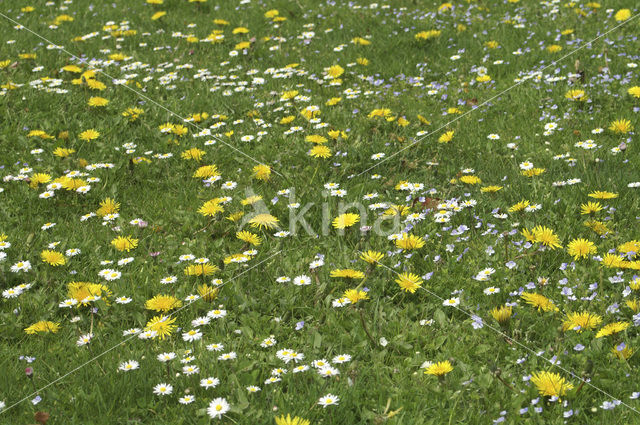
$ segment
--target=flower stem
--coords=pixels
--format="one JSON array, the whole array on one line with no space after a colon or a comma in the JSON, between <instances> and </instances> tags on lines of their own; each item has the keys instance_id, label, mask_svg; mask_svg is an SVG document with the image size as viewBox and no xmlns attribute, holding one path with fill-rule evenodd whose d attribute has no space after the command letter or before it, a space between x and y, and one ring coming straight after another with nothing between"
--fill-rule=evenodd
<instances>
[{"instance_id":1,"label":"flower stem","mask_svg":"<svg viewBox=\"0 0 640 425\"><path fill-rule=\"evenodd\" d=\"M366 325L365 319L364 318L364 314L362 309L359 309L359 313L361 321L361 323L366 334L374 347L378 345L376 343L375 341L371 335Z\"/></svg>"}]
</instances>

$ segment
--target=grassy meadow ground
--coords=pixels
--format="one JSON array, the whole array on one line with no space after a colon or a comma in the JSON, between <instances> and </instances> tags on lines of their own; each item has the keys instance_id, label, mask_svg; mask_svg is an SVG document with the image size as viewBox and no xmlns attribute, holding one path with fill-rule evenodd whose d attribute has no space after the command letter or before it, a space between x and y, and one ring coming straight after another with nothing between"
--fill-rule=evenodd
<instances>
[{"instance_id":1,"label":"grassy meadow ground","mask_svg":"<svg viewBox=\"0 0 640 425\"><path fill-rule=\"evenodd\" d=\"M640 24L633 0L581 1L343 1L173 0L53 1L0 1L0 374L0 424L444 424L628 424L639 423L640 267L638 140L640 101Z\"/></svg>"}]
</instances>

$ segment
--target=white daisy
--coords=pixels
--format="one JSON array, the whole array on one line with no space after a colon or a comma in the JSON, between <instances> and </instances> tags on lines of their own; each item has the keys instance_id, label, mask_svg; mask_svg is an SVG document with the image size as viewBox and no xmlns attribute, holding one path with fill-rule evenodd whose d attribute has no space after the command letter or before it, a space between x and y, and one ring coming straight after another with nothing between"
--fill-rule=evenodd
<instances>
[{"instance_id":1,"label":"white daisy","mask_svg":"<svg viewBox=\"0 0 640 425\"><path fill-rule=\"evenodd\" d=\"M192 395L186 395L180 398L179 399L179 403L184 405L189 404L195 401L195 397Z\"/></svg>"},{"instance_id":2,"label":"white daisy","mask_svg":"<svg viewBox=\"0 0 640 425\"><path fill-rule=\"evenodd\" d=\"M130 360L125 362L121 363L118 369L122 371L127 371L134 370L139 368L139 363L134 360Z\"/></svg>"},{"instance_id":3,"label":"white daisy","mask_svg":"<svg viewBox=\"0 0 640 425\"><path fill-rule=\"evenodd\" d=\"M207 377L209 378L202 379L200 382L200 386L207 389L210 388L214 388L219 384L220 380L217 378L211 377Z\"/></svg>"},{"instance_id":4,"label":"white daisy","mask_svg":"<svg viewBox=\"0 0 640 425\"><path fill-rule=\"evenodd\" d=\"M212 400L207 408L207 412L212 419L216 418L220 419L223 415L229 411L230 407L229 403L223 398L217 398Z\"/></svg>"},{"instance_id":5,"label":"white daisy","mask_svg":"<svg viewBox=\"0 0 640 425\"><path fill-rule=\"evenodd\" d=\"M157 359L162 362L166 362L176 358L176 354L173 352L164 352L166 353L162 353L157 356Z\"/></svg>"},{"instance_id":6,"label":"white daisy","mask_svg":"<svg viewBox=\"0 0 640 425\"><path fill-rule=\"evenodd\" d=\"M456 307L457 306L460 304L460 300L458 297L455 297L448 299L443 302L443 305L446 306Z\"/></svg>"},{"instance_id":7,"label":"white daisy","mask_svg":"<svg viewBox=\"0 0 640 425\"><path fill-rule=\"evenodd\" d=\"M311 279L309 276L305 275L301 275L296 277L295 277L293 281L294 285L300 286L304 286L312 284L311 283Z\"/></svg>"},{"instance_id":8,"label":"white daisy","mask_svg":"<svg viewBox=\"0 0 640 425\"><path fill-rule=\"evenodd\" d=\"M340 401L339 397L336 396L331 394L327 394L327 395L320 398L318 404L325 408L330 405L338 405L339 400Z\"/></svg>"},{"instance_id":9,"label":"white daisy","mask_svg":"<svg viewBox=\"0 0 640 425\"><path fill-rule=\"evenodd\" d=\"M159 395L169 395L172 393L173 389L172 385L164 383L163 383L156 385L154 388L154 394Z\"/></svg>"},{"instance_id":10,"label":"white daisy","mask_svg":"<svg viewBox=\"0 0 640 425\"><path fill-rule=\"evenodd\" d=\"M200 331L192 329L192 330L183 333L182 336L184 341L191 342L201 339L202 335Z\"/></svg>"}]
</instances>

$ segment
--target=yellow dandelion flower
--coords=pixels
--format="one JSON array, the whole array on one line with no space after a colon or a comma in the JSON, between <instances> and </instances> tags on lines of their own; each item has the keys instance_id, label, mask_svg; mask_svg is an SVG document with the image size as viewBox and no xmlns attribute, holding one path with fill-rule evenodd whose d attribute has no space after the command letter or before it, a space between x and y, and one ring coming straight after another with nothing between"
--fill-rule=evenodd
<instances>
[{"instance_id":1,"label":"yellow dandelion flower","mask_svg":"<svg viewBox=\"0 0 640 425\"><path fill-rule=\"evenodd\" d=\"M384 256L384 254L380 252L374 251L368 250L370 251L363 252L360 257L362 260L370 264L377 264Z\"/></svg>"},{"instance_id":2,"label":"yellow dandelion flower","mask_svg":"<svg viewBox=\"0 0 640 425\"><path fill-rule=\"evenodd\" d=\"M68 191L73 191L79 188L80 187L87 185L87 182L81 179L74 179L64 176L60 179L56 179L60 183L61 183L63 188Z\"/></svg>"},{"instance_id":3,"label":"yellow dandelion flower","mask_svg":"<svg viewBox=\"0 0 640 425\"><path fill-rule=\"evenodd\" d=\"M241 204L245 206L247 205L251 205L263 199L264 198L260 195L255 195L244 199L241 202Z\"/></svg>"},{"instance_id":4,"label":"yellow dandelion flower","mask_svg":"<svg viewBox=\"0 0 640 425\"><path fill-rule=\"evenodd\" d=\"M54 137L41 130L31 130L27 135L27 137L39 137L42 139L51 139Z\"/></svg>"},{"instance_id":5,"label":"yellow dandelion flower","mask_svg":"<svg viewBox=\"0 0 640 425\"><path fill-rule=\"evenodd\" d=\"M132 122L138 119L140 115L144 114L144 110L140 108L136 107L129 107L131 108L127 108L123 113L122 111L122 116L128 118L130 122Z\"/></svg>"},{"instance_id":6,"label":"yellow dandelion flower","mask_svg":"<svg viewBox=\"0 0 640 425\"><path fill-rule=\"evenodd\" d=\"M310 425L310 421L296 416L296 417L292 418L288 413L286 417L283 415L279 417L275 417L276 425Z\"/></svg>"},{"instance_id":7,"label":"yellow dandelion flower","mask_svg":"<svg viewBox=\"0 0 640 425\"><path fill-rule=\"evenodd\" d=\"M581 213L582 215L593 214L602 210L603 209L602 205L598 202L592 202L590 201L585 204L581 204Z\"/></svg>"},{"instance_id":8,"label":"yellow dandelion flower","mask_svg":"<svg viewBox=\"0 0 640 425\"><path fill-rule=\"evenodd\" d=\"M616 322L605 325L602 329L600 329L596 335L596 338L600 338L618 333L623 331L630 326L630 322L619 321L621 322Z\"/></svg>"},{"instance_id":9,"label":"yellow dandelion flower","mask_svg":"<svg viewBox=\"0 0 640 425\"><path fill-rule=\"evenodd\" d=\"M49 321L39 321L24 329L27 334L46 333L57 333L60 327L60 323L53 322Z\"/></svg>"},{"instance_id":10,"label":"yellow dandelion flower","mask_svg":"<svg viewBox=\"0 0 640 425\"><path fill-rule=\"evenodd\" d=\"M448 11L453 9L453 7L452 3L448 2L445 2L438 7L438 12L443 12Z\"/></svg>"},{"instance_id":11,"label":"yellow dandelion flower","mask_svg":"<svg viewBox=\"0 0 640 425\"><path fill-rule=\"evenodd\" d=\"M402 233L401 237L395 240L395 246L404 250L412 250L422 248L425 244L424 239L419 237L412 234Z\"/></svg>"},{"instance_id":12,"label":"yellow dandelion flower","mask_svg":"<svg viewBox=\"0 0 640 425\"><path fill-rule=\"evenodd\" d=\"M364 38L360 37L356 37L352 39L351 42L357 45L370 45L371 43L370 41Z\"/></svg>"},{"instance_id":13,"label":"yellow dandelion flower","mask_svg":"<svg viewBox=\"0 0 640 425\"><path fill-rule=\"evenodd\" d=\"M629 19L632 15L630 9L620 9L614 16L614 18L619 22L625 21Z\"/></svg>"},{"instance_id":14,"label":"yellow dandelion flower","mask_svg":"<svg viewBox=\"0 0 640 425\"><path fill-rule=\"evenodd\" d=\"M257 246L261 244L261 239L259 236L248 231L241 231L236 233L236 238L237 238L254 246Z\"/></svg>"},{"instance_id":15,"label":"yellow dandelion flower","mask_svg":"<svg viewBox=\"0 0 640 425\"><path fill-rule=\"evenodd\" d=\"M262 228L273 229L277 228L279 220L275 217L269 214L259 214L250 219L249 223L252 227L262 229Z\"/></svg>"},{"instance_id":16,"label":"yellow dandelion flower","mask_svg":"<svg viewBox=\"0 0 640 425\"><path fill-rule=\"evenodd\" d=\"M58 147L53 151L53 155L57 156L61 158L65 158L71 155L76 152L75 149L70 149Z\"/></svg>"},{"instance_id":17,"label":"yellow dandelion flower","mask_svg":"<svg viewBox=\"0 0 640 425\"><path fill-rule=\"evenodd\" d=\"M472 175L464 175L459 178L459 181L465 184L473 185L481 183L481 179L476 176Z\"/></svg>"},{"instance_id":18,"label":"yellow dandelion flower","mask_svg":"<svg viewBox=\"0 0 640 425\"><path fill-rule=\"evenodd\" d=\"M204 179L212 177L216 177L220 176L220 172L219 174L216 164L211 164L213 165L207 165L199 167L194 173L192 177L195 178L199 178Z\"/></svg>"},{"instance_id":19,"label":"yellow dandelion flower","mask_svg":"<svg viewBox=\"0 0 640 425\"><path fill-rule=\"evenodd\" d=\"M286 116L281 119L279 123L285 125L291 123L295 118L295 116Z\"/></svg>"},{"instance_id":20,"label":"yellow dandelion flower","mask_svg":"<svg viewBox=\"0 0 640 425\"><path fill-rule=\"evenodd\" d=\"M319 135L309 135L305 137L305 141L318 144L322 144L327 142L327 138L323 136Z\"/></svg>"},{"instance_id":21,"label":"yellow dandelion flower","mask_svg":"<svg viewBox=\"0 0 640 425\"><path fill-rule=\"evenodd\" d=\"M181 137L187 134L188 132L188 128L183 125L179 124L178 125L174 125L171 131L171 132L179 137Z\"/></svg>"},{"instance_id":22,"label":"yellow dandelion flower","mask_svg":"<svg viewBox=\"0 0 640 425\"><path fill-rule=\"evenodd\" d=\"M572 390L573 385L565 380L565 378L561 377L559 374L546 371L542 371L532 374L531 381L536 387L542 396L553 397L557 397L564 396L568 390Z\"/></svg>"},{"instance_id":23,"label":"yellow dandelion flower","mask_svg":"<svg viewBox=\"0 0 640 425\"><path fill-rule=\"evenodd\" d=\"M206 152L198 148L191 148L186 150L181 153L181 157L186 160L190 160L191 159L196 161L200 161L205 154L206 156Z\"/></svg>"},{"instance_id":24,"label":"yellow dandelion flower","mask_svg":"<svg viewBox=\"0 0 640 425\"><path fill-rule=\"evenodd\" d=\"M259 180L267 181L270 179L271 175L271 169L268 165L260 164L253 167L253 177Z\"/></svg>"},{"instance_id":25,"label":"yellow dandelion flower","mask_svg":"<svg viewBox=\"0 0 640 425\"><path fill-rule=\"evenodd\" d=\"M158 11L151 16L151 20L157 20L166 15L168 13L165 11Z\"/></svg>"},{"instance_id":26,"label":"yellow dandelion flower","mask_svg":"<svg viewBox=\"0 0 640 425\"><path fill-rule=\"evenodd\" d=\"M106 89L106 85L103 83L95 79L91 78L86 80L87 86L92 89L101 91Z\"/></svg>"},{"instance_id":27,"label":"yellow dandelion flower","mask_svg":"<svg viewBox=\"0 0 640 425\"><path fill-rule=\"evenodd\" d=\"M339 65L334 65L326 69L327 75L333 79L337 78L343 74L344 72L344 68L343 68Z\"/></svg>"},{"instance_id":28,"label":"yellow dandelion flower","mask_svg":"<svg viewBox=\"0 0 640 425\"><path fill-rule=\"evenodd\" d=\"M610 199L617 198L619 194L610 192L604 191L595 191L591 193L587 196L597 199Z\"/></svg>"},{"instance_id":29,"label":"yellow dandelion flower","mask_svg":"<svg viewBox=\"0 0 640 425\"><path fill-rule=\"evenodd\" d=\"M421 278L417 275L412 273L401 273L395 281L400 287L403 291L408 292L415 293L416 290L421 287L423 282Z\"/></svg>"},{"instance_id":30,"label":"yellow dandelion flower","mask_svg":"<svg viewBox=\"0 0 640 425\"><path fill-rule=\"evenodd\" d=\"M79 134L79 138L82 140L89 141L97 139L100 135L101 134L97 131L93 129L89 129L84 131Z\"/></svg>"},{"instance_id":31,"label":"yellow dandelion flower","mask_svg":"<svg viewBox=\"0 0 640 425\"><path fill-rule=\"evenodd\" d=\"M533 177L538 176L544 173L547 170L544 168L539 168L535 167L537 168L532 168L527 170L523 170L522 169L521 174L526 177Z\"/></svg>"},{"instance_id":32,"label":"yellow dandelion flower","mask_svg":"<svg viewBox=\"0 0 640 425\"><path fill-rule=\"evenodd\" d=\"M635 240L631 240L633 241L626 242L618 247L618 251L624 254L634 253L632 255L634 258L639 252L640 254L640 241Z\"/></svg>"},{"instance_id":33,"label":"yellow dandelion flower","mask_svg":"<svg viewBox=\"0 0 640 425\"><path fill-rule=\"evenodd\" d=\"M309 151L309 155L315 158L321 158L325 159L330 157L331 155L331 150L327 147L323 145L316 145Z\"/></svg>"},{"instance_id":34,"label":"yellow dandelion flower","mask_svg":"<svg viewBox=\"0 0 640 425\"><path fill-rule=\"evenodd\" d=\"M484 46L487 47L489 49L495 49L499 47L499 43L495 40L485 41Z\"/></svg>"},{"instance_id":35,"label":"yellow dandelion flower","mask_svg":"<svg viewBox=\"0 0 640 425\"><path fill-rule=\"evenodd\" d=\"M96 212L98 215L103 217L109 214L113 214L118 212L120 208L120 203L115 202L115 200L111 198L106 198L100 202L100 206Z\"/></svg>"},{"instance_id":36,"label":"yellow dandelion flower","mask_svg":"<svg viewBox=\"0 0 640 425\"><path fill-rule=\"evenodd\" d=\"M565 93L565 98L570 99L568 100L580 101L582 102L587 100L588 99L584 90L577 89L573 89L568 91Z\"/></svg>"},{"instance_id":37,"label":"yellow dandelion flower","mask_svg":"<svg viewBox=\"0 0 640 425\"><path fill-rule=\"evenodd\" d=\"M512 315L512 306L508 306L504 305L506 306L497 307L491 310L490 314L495 320L501 324L503 324L509 321Z\"/></svg>"},{"instance_id":38,"label":"yellow dandelion flower","mask_svg":"<svg viewBox=\"0 0 640 425\"><path fill-rule=\"evenodd\" d=\"M583 258L587 258L590 254L595 254L597 250L593 242L586 239L579 238L577 239L573 239L567 246L567 252L574 257L574 261Z\"/></svg>"},{"instance_id":39,"label":"yellow dandelion flower","mask_svg":"<svg viewBox=\"0 0 640 425\"><path fill-rule=\"evenodd\" d=\"M585 312L578 313L574 312L567 314L567 319L563 323L562 330L565 331L570 330L574 330L581 334L584 330L588 330L595 329L602 321L602 317L593 313Z\"/></svg>"},{"instance_id":40,"label":"yellow dandelion flower","mask_svg":"<svg viewBox=\"0 0 640 425\"><path fill-rule=\"evenodd\" d=\"M558 235L554 234L553 230L544 226L536 226L532 231L535 237L535 242L540 243L549 248L553 249L562 247Z\"/></svg>"},{"instance_id":41,"label":"yellow dandelion flower","mask_svg":"<svg viewBox=\"0 0 640 425\"><path fill-rule=\"evenodd\" d=\"M361 279L365 276L363 272L357 270L349 269L335 269L330 272L330 277L344 278Z\"/></svg>"},{"instance_id":42,"label":"yellow dandelion flower","mask_svg":"<svg viewBox=\"0 0 640 425\"><path fill-rule=\"evenodd\" d=\"M90 296L108 298L113 294L106 285L89 282L70 282L68 285L68 297L75 299L79 304L88 305L82 302Z\"/></svg>"},{"instance_id":43,"label":"yellow dandelion flower","mask_svg":"<svg viewBox=\"0 0 640 425\"><path fill-rule=\"evenodd\" d=\"M145 302L145 309L152 310L160 312L167 312L173 309L178 308L182 306L182 301L173 296L169 295L165 295L159 294L150 299Z\"/></svg>"},{"instance_id":44,"label":"yellow dandelion flower","mask_svg":"<svg viewBox=\"0 0 640 425\"><path fill-rule=\"evenodd\" d=\"M437 376L443 376L447 374L453 370L453 367L449 361L444 361L442 362L434 363L425 369L424 374L432 375Z\"/></svg>"},{"instance_id":45,"label":"yellow dandelion flower","mask_svg":"<svg viewBox=\"0 0 640 425\"><path fill-rule=\"evenodd\" d=\"M410 123L407 119L403 117L399 117L396 122L397 125L401 127L405 127L409 125Z\"/></svg>"},{"instance_id":46,"label":"yellow dandelion flower","mask_svg":"<svg viewBox=\"0 0 640 425\"><path fill-rule=\"evenodd\" d=\"M340 97L332 97L325 102L325 105L330 106L334 106L341 102L342 98Z\"/></svg>"},{"instance_id":47,"label":"yellow dandelion flower","mask_svg":"<svg viewBox=\"0 0 640 425\"><path fill-rule=\"evenodd\" d=\"M623 346L619 345L612 347L611 351L618 359L623 360L628 360L635 352L634 348L627 346L625 343Z\"/></svg>"},{"instance_id":48,"label":"yellow dandelion flower","mask_svg":"<svg viewBox=\"0 0 640 425\"><path fill-rule=\"evenodd\" d=\"M521 296L527 303L535 307L540 311L548 312L549 311L559 311L559 309L555 306L551 300L544 296L540 294L535 293L523 292Z\"/></svg>"},{"instance_id":49,"label":"yellow dandelion flower","mask_svg":"<svg viewBox=\"0 0 640 425\"><path fill-rule=\"evenodd\" d=\"M172 132L174 127L175 127L175 124L168 122L162 124L158 127L161 133L165 134L170 133Z\"/></svg>"},{"instance_id":50,"label":"yellow dandelion flower","mask_svg":"<svg viewBox=\"0 0 640 425\"><path fill-rule=\"evenodd\" d=\"M101 107L106 106L109 102L109 100L101 97L91 97L88 101L88 105L92 107Z\"/></svg>"},{"instance_id":51,"label":"yellow dandelion flower","mask_svg":"<svg viewBox=\"0 0 640 425\"><path fill-rule=\"evenodd\" d=\"M197 289L198 293L202 299L206 302L212 302L216 299L218 295L219 289L211 286L209 286L206 284L200 284L202 285L198 285Z\"/></svg>"},{"instance_id":52,"label":"yellow dandelion flower","mask_svg":"<svg viewBox=\"0 0 640 425\"><path fill-rule=\"evenodd\" d=\"M584 225L585 226L589 228L595 232L599 235L603 236L609 234L607 233L611 233L611 229L604 223L600 221L592 220L588 220L583 223Z\"/></svg>"},{"instance_id":53,"label":"yellow dandelion flower","mask_svg":"<svg viewBox=\"0 0 640 425\"><path fill-rule=\"evenodd\" d=\"M377 117L386 118L392 115L391 109L385 108L381 108L379 109L375 109L370 112L368 116L368 118L375 118Z\"/></svg>"},{"instance_id":54,"label":"yellow dandelion flower","mask_svg":"<svg viewBox=\"0 0 640 425\"><path fill-rule=\"evenodd\" d=\"M606 254L605 254L601 261L601 264L606 267L611 268L617 268L622 267L622 266L624 262L624 258L621 256L616 254L608 253Z\"/></svg>"},{"instance_id":55,"label":"yellow dandelion flower","mask_svg":"<svg viewBox=\"0 0 640 425\"><path fill-rule=\"evenodd\" d=\"M198 212L204 216L214 217L215 215L224 211L223 206L219 204L221 202L219 198L215 198L205 202L200 208Z\"/></svg>"},{"instance_id":56,"label":"yellow dandelion flower","mask_svg":"<svg viewBox=\"0 0 640 425\"><path fill-rule=\"evenodd\" d=\"M369 299L367 292L361 290L355 289L349 289L344 292L343 297L349 299L349 300L352 304L356 304L357 302L361 300L365 300Z\"/></svg>"},{"instance_id":57,"label":"yellow dandelion flower","mask_svg":"<svg viewBox=\"0 0 640 425\"><path fill-rule=\"evenodd\" d=\"M636 86L629 88L627 91L628 94L633 96L636 98L640 98L640 88L639 86Z\"/></svg>"},{"instance_id":58,"label":"yellow dandelion flower","mask_svg":"<svg viewBox=\"0 0 640 425\"><path fill-rule=\"evenodd\" d=\"M234 213L233 213L226 217L226 219L232 221L232 222L236 222L241 218L243 217L245 213L241 211L238 212Z\"/></svg>"},{"instance_id":59,"label":"yellow dandelion flower","mask_svg":"<svg viewBox=\"0 0 640 425\"><path fill-rule=\"evenodd\" d=\"M631 300L628 300L625 302L626 306L630 308L633 312L634 313L638 313L638 312L640 309L640 300L639 300L636 298L635 298Z\"/></svg>"},{"instance_id":60,"label":"yellow dandelion flower","mask_svg":"<svg viewBox=\"0 0 640 425\"><path fill-rule=\"evenodd\" d=\"M339 229L344 229L352 226L360 221L360 217L359 214L351 213L344 213L335 218L332 223L333 227Z\"/></svg>"},{"instance_id":61,"label":"yellow dandelion flower","mask_svg":"<svg viewBox=\"0 0 640 425\"><path fill-rule=\"evenodd\" d=\"M125 251L129 252L131 249L135 249L138 245L138 239L134 239L130 235L125 237L119 236L113 239L111 243L117 250L121 251Z\"/></svg>"},{"instance_id":62,"label":"yellow dandelion flower","mask_svg":"<svg viewBox=\"0 0 640 425\"><path fill-rule=\"evenodd\" d=\"M51 177L49 174L43 173L36 173L32 175L31 174L29 186L32 188L36 188L41 184L51 181Z\"/></svg>"},{"instance_id":63,"label":"yellow dandelion flower","mask_svg":"<svg viewBox=\"0 0 640 425\"><path fill-rule=\"evenodd\" d=\"M211 275L220 270L218 266L207 263L202 264L192 264L187 266L184 270L185 275L192 276L207 276Z\"/></svg>"},{"instance_id":64,"label":"yellow dandelion flower","mask_svg":"<svg viewBox=\"0 0 640 425\"><path fill-rule=\"evenodd\" d=\"M271 19L279 15L279 11L276 9L271 9L264 13L264 17L267 18Z\"/></svg>"},{"instance_id":65,"label":"yellow dandelion flower","mask_svg":"<svg viewBox=\"0 0 640 425\"><path fill-rule=\"evenodd\" d=\"M422 40L429 40L429 39L438 37L442 34L440 30L429 30L427 31L422 31L416 34L415 34L414 38L419 41Z\"/></svg>"},{"instance_id":66,"label":"yellow dandelion flower","mask_svg":"<svg viewBox=\"0 0 640 425\"><path fill-rule=\"evenodd\" d=\"M491 186L486 186L481 188L481 192L486 193L494 193L504 188L501 186L493 185L489 185Z\"/></svg>"},{"instance_id":67,"label":"yellow dandelion flower","mask_svg":"<svg viewBox=\"0 0 640 425\"><path fill-rule=\"evenodd\" d=\"M59 252L51 250L43 250L41 254L42 261L52 266L58 266L63 265L67 262L63 254Z\"/></svg>"},{"instance_id":68,"label":"yellow dandelion flower","mask_svg":"<svg viewBox=\"0 0 640 425\"><path fill-rule=\"evenodd\" d=\"M451 141L452 140L455 133L455 131L451 130L452 131L448 131L441 135L438 140L439 143L447 143Z\"/></svg>"},{"instance_id":69,"label":"yellow dandelion flower","mask_svg":"<svg viewBox=\"0 0 640 425\"><path fill-rule=\"evenodd\" d=\"M629 131L633 130L633 126L629 120L625 119L614 120L610 125L608 129L615 133L624 134L628 133Z\"/></svg>"},{"instance_id":70,"label":"yellow dandelion flower","mask_svg":"<svg viewBox=\"0 0 640 425\"><path fill-rule=\"evenodd\" d=\"M126 57L124 54L120 53L114 53L110 55L109 54L109 59L116 61L122 61L126 59Z\"/></svg>"},{"instance_id":71,"label":"yellow dandelion flower","mask_svg":"<svg viewBox=\"0 0 640 425\"><path fill-rule=\"evenodd\" d=\"M145 326L145 331L156 331L156 338L164 340L166 336L170 336L177 327L177 325L173 325L177 318L162 315L160 316L156 316L149 320Z\"/></svg>"},{"instance_id":72,"label":"yellow dandelion flower","mask_svg":"<svg viewBox=\"0 0 640 425\"><path fill-rule=\"evenodd\" d=\"M81 73L82 71L82 69L76 65L69 65L62 67L62 71L74 73Z\"/></svg>"},{"instance_id":73,"label":"yellow dandelion flower","mask_svg":"<svg viewBox=\"0 0 640 425\"><path fill-rule=\"evenodd\" d=\"M410 207L409 207L405 205L397 205L393 204L387 209L383 212L384 217L385 216L407 216L410 211ZM396 185L396 190L400 190L400 185Z\"/></svg>"}]
</instances>

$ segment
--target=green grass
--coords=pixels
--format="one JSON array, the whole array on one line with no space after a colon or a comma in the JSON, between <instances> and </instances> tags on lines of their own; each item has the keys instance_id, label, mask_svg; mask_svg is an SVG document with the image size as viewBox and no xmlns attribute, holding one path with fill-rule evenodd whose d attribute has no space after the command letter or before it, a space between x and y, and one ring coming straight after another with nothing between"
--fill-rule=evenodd
<instances>
[{"instance_id":1,"label":"green grass","mask_svg":"<svg viewBox=\"0 0 640 425\"><path fill-rule=\"evenodd\" d=\"M26 283L33 285L16 297L2 296L0 315L0 401L10 408L0 413L0 424L33 423L36 410L50 414L50 424L224 423L273 424L276 416L291 414L319 424L486 424L503 417L506 423L638 423L637 354L621 361L610 351L617 346L638 350L637 320L626 302L634 298L635 258L611 268L599 261L608 253L621 253L621 244L636 240L639 203L636 140L638 99L627 91L639 85L636 19L589 44L585 44L618 25L616 12L635 7L627 0L602 4L457 1L449 11L432 2L359 3L306 1L240 2L165 0L160 6L134 1L35 4L0 2L0 12L66 50L48 49L45 40L3 18L0 48L0 177L0 232L11 245L0 263L1 291ZM198 300L174 312L176 330L164 340L122 336L125 329L142 328L158 313L145 308L146 301L161 293L184 299L215 277L224 282L215 301ZM300 365L349 353L351 361L335 365L340 375L322 378L313 367L297 374L275 354L287 348L305 354ZM90 306L60 308L72 281L101 283L113 292ZM417 250L402 251L388 236L405 228L407 216L381 219L391 205L405 206L407 214L425 214L409 231L426 242ZM574 386L558 401L542 396L528 379L540 370L558 373ZM61 188L49 199L39 198L48 184L74 170L92 187L85 195ZM183 254L205 257L221 269L205 279L184 274ZM552 228L562 247L551 249L526 243L522 231L538 226ZM202 339L189 343L182 338L193 320L222 305L228 315L201 327ZM603 321L591 331L562 330L568 313L584 311L599 315ZM81 76L61 69L70 64L101 70L94 77L107 87L102 91L71 82ZM265 210L279 220L279 230L291 230L288 237L275 237L276 229L253 229L246 220ZM438 202L475 200L475 206L455 212L445 224L436 222ZM80 217L96 211L107 197L120 203L119 217L106 225L98 215L82 221ZM574 261L566 247L577 237L593 241L598 253ZM539 312L519 295L524 291L545 295L559 311ZM76 248L82 253L55 267L41 261L42 250L62 252ZM306 135L326 136L331 158L312 158ZM213 219L197 212L205 201L225 195L232 198ZM404 293L395 281L404 271L423 277L422 289ZM332 305L348 289L367 289L368 299L342 307ZM200 166L215 164L222 178L208 186L192 175ZM425 361L452 363L453 370L440 379L423 373ZM220 419L211 419L205 409L217 397L225 398L232 408ZM27 334L24 329L43 319L61 324L57 333ZM342 231L330 225L339 213L360 213L360 222ZM129 235L138 240L137 248L121 253L110 243L115 237ZM514 308L509 324L499 325L489 312L507 303ZM624 321L631 325L621 332L601 338L595 336L604 325ZM363 262L359 254L371 250L385 254L379 267ZM249 230L262 239L255 248L235 237L239 230ZM167 122L186 126L186 135L163 134L158 127ZM520 165L527 160L546 171L535 177L523 177ZM355 269L366 276L355 280L330 276L335 269ZM189 377L181 371L189 349L200 372ZM610 232L600 235L583 224L589 217L606 224ZM267 164L273 172L267 182L253 177L256 164ZM310 104L319 107L320 128L301 114ZM604 209L589 216L581 214L581 204L598 200ZM34 80L51 78L64 93L41 90ZM508 212L522 199L541 206L537 211ZM631 121L628 133L616 133L608 127L619 118ZM207 152L200 161L183 159L180 154L193 147ZM343 67L339 85L324 76L333 64ZM571 101L564 95L571 89L584 90L588 102ZM322 408L317 401L328 393L340 397L339 404ZM115 281L101 280L100 270L114 268L123 275ZM172 395L156 396L152 389L161 382L173 385ZM194 126L180 119L203 111L210 116ZM289 369L277 383L264 384L276 367ZM294 224L296 214L308 207L303 216L315 235ZM257 250L245 263L223 261L251 249ZM139 369L123 373L117 367L127 360L139 361ZM89 128L101 133L95 141L82 141L78 135ZM133 122L121 114L132 106L145 111ZM30 271L13 273L12 266L23 259L31 262ZM35 173L47 173L52 180L30 187ZM216 388L201 388L200 378L219 377ZM496 270L486 282L473 279L485 267ZM108 99L106 107L89 107L88 100L97 96ZM612 200L588 197L595 190L616 193ZM218 44L203 41L215 29L225 36ZM416 33L437 29L438 37L417 41ZM369 117L371 111L388 107L390 119ZM305 274L312 279L309 286L295 286L292 279ZM413 193L399 188L403 181L424 185ZM329 195L328 182L347 191L343 197ZM230 57L237 43L251 40L250 48ZM166 365L155 358L165 351L178 356ZM58 147L76 151L64 159L52 153ZM308 99L280 100L291 89ZM93 331L89 345L77 346L77 338ZM451 297L460 297L459 309L442 305ZM590 139L598 146L588 151L575 145ZM272 348L259 346L270 334L278 341ZM221 121L210 136L191 137ZM450 143L437 142L446 131L456 131ZM463 174L477 176L482 183L464 184ZM615 398L624 402L611 410L601 407ZM85 169L88 164L112 163L112 168ZM317 254L323 255L324 265L309 269ZM475 329L471 315L482 317L485 327ZM177 401L187 393L196 397L188 406ZM236 352L235 360L218 360L220 353ZM247 206L241 202L254 194L263 199ZM28 136L31 130L43 130L50 138ZM489 185L503 186L496 194L481 191ZM491 81L476 80L483 65ZM206 350L211 343L225 344L221 352ZM226 217L240 211L246 215L235 223ZM330 130L344 131L347 137L330 138ZM501 290L492 296L482 293L490 285ZM129 223L138 217L148 223L143 228ZM264 16L274 8L282 22ZM249 34L232 34L236 27L248 27ZM369 46L353 43L356 36L370 41ZM63 14L74 18L50 27ZM229 180L238 184L231 191L221 188ZM177 276L175 284L160 283L167 276ZM114 302L123 295L132 299L127 305ZM559 127L545 136L548 122ZM34 369L32 380L25 375L26 366ZM113 30L136 30L124 37ZM579 178L577 185L555 183ZM307 44L302 33L315 32ZM520 80L538 70L542 76ZM108 60L116 52L127 59ZM81 64L68 53L88 59ZM626 150L611 151L624 141ZM74 41L95 31L98 36ZM168 14L152 21L158 10ZM250 395L249 385L262 388ZM113 85L111 77L128 83Z\"/></svg>"}]
</instances>

